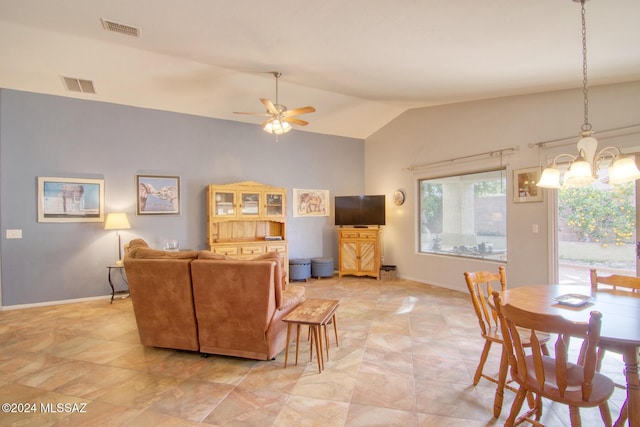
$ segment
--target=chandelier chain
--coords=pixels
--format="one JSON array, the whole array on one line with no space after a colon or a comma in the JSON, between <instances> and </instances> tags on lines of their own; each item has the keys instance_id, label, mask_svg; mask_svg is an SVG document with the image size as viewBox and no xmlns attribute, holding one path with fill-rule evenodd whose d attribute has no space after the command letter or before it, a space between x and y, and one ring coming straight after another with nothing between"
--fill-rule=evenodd
<instances>
[{"instance_id":1,"label":"chandelier chain","mask_svg":"<svg viewBox=\"0 0 640 427\"><path fill-rule=\"evenodd\" d=\"M581 15L582 37L582 48L583 70L583 88L584 110L584 122L582 126L582 132L591 132L591 125L588 118L588 86L587 51L586 31L585 6L585 0L581 0Z\"/></svg>"}]
</instances>

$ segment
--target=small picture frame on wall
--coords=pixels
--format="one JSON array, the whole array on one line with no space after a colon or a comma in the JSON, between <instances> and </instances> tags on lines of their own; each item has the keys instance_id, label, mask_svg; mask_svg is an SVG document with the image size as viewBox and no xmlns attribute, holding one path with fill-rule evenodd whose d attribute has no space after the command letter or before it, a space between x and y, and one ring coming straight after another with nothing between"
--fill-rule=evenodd
<instances>
[{"instance_id":1,"label":"small picture frame on wall","mask_svg":"<svg viewBox=\"0 0 640 427\"><path fill-rule=\"evenodd\" d=\"M137 215L176 215L180 214L180 176L141 175L136 175L137 201Z\"/></svg>"},{"instance_id":2,"label":"small picture frame on wall","mask_svg":"<svg viewBox=\"0 0 640 427\"><path fill-rule=\"evenodd\" d=\"M330 203L329 196L329 190L317 190L297 189L293 189L293 216L296 217L321 216L329 216Z\"/></svg>"},{"instance_id":3,"label":"small picture frame on wall","mask_svg":"<svg viewBox=\"0 0 640 427\"><path fill-rule=\"evenodd\" d=\"M59 177L38 177L37 187L38 207L38 222L104 222L104 179L69 178Z\"/></svg>"},{"instance_id":4,"label":"small picture frame on wall","mask_svg":"<svg viewBox=\"0 0 640 427\"><path fill-rule=\"evenodd\" d=\"M533 167L531 168L513 170L513 183L514 203L534 202L539 202L543 201L543 189L538 187L537 184L541 174L541 167Z\"/></svg>"}]
</instances>

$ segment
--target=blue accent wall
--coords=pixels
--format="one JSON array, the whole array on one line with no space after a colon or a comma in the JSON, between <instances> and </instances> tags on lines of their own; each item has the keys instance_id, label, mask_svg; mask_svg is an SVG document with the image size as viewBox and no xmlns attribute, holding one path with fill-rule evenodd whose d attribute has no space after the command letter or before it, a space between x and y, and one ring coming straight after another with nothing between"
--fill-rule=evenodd
<instances>
[{"instance_id":1,"label":"blue accent wall","mask_svg":"<svg viewBox=\"0 0 640 427\"><path fill-rule=\"evenodd\" d=\"M138 237L145 239L153 247L161 248L164 239L179 239L181 248L204 249L206 242L206 188L209 183L223 184L241 181L255 181L287 189L287 233L291 258L310 257L334 257L337 263L337 239L333 219L333 206L329 217L292 218L292 188L330 190L330 196L364 194L364 140L317 134L295 130L279 138L278 142L256 125L85 100L0 89L0 241L2 305L7 306L94 297L110 294L106 266L117 259L117 241L114 231L104 231L104 223L79 222L71 223L37 223L37 177L99 178L105 180L105 212L127 212L132 228L121 232L123 243ZM163 216L135 215L135 174L172 175L181 177L181 214ZM6 239L6 229L22 229L22 239Z\"/></svg>"}]
</instances>

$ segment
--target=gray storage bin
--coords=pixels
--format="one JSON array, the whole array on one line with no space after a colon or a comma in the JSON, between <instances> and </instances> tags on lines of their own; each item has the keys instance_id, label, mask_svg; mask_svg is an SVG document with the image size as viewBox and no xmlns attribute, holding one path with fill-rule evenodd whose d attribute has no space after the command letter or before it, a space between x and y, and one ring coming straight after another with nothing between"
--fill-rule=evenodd
<instances>
[{"instance_id":1,"label":"gray storage bin","mask_svg":"<svg viewBox=\"0 0 640 427\"><path fill-rule=\"evenodd\" d=\"M311 259L289 259L289 268L290 280L302 280L307 281L311 276Z\"/></svg>"},{"instance_id":2,"label":"gray storage bin","mask_svg":"<svg viewBox=\"0 0 640 427\"><path fill-rule=\"evenodd\" d=\"M334 268L333 259L329 258L312 258L311 261L311 276L316 278L327 277L333 277Z\"/></svg>"}]
</instances>

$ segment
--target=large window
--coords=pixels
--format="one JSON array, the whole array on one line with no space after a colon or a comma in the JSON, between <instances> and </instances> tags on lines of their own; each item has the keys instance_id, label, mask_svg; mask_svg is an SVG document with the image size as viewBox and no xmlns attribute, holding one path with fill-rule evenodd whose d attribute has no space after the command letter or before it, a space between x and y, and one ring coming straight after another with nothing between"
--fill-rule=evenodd
<instances>
[{"instance_id":1,"label":"large window","mask_svg":"<svg viewBox=\"0 0 640 427\"><path fill-rule=\"evenodd\" d=\"M506 174L504 169L424 180L419 181L420 201L420 252L465 257L482 258L500 261L506 261L507 254L506 249L506 204Z\"/></svg>"}]
</instances>

